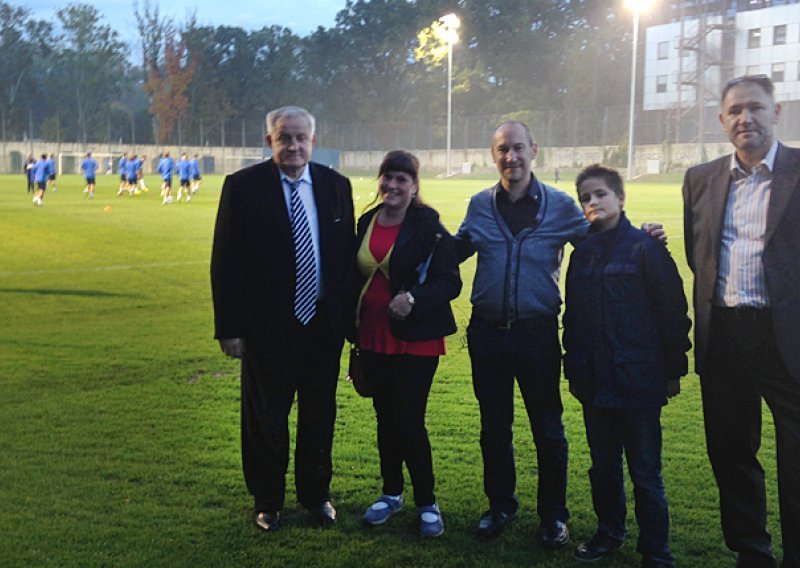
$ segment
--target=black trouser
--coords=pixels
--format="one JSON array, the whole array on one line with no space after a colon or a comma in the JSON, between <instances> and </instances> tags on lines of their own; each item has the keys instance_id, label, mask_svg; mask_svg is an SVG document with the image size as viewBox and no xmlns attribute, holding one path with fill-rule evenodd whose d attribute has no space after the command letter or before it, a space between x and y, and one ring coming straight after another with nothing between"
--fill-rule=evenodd
<instances>
[{"instance_id":1,"label":"black trouser","mask_svg":"<svg viewBox=\"0 0 800 568\"><path fill-rule=\"evenodd\" d=\"M524 402L537 451L538 478L537 511L543 523L568 520L566 497L568 450L562 419L563 409L559 389L561 354L558 338L558 326L556 317L535 318L517 321L508 329L473 316L467 331L474 390L480 406L481 422L480 442L483 456L484 488L492 510L514 514L519 505L515 493L516 480L512 428L514 413L514 382L516 378Z\"/></svg>"},{"instance_id":2,"label":"black trouser","mask_svg":"<svg viewBox=\"0 0 800 568\"><path fill-rule=\"evenodd\" d=\"M364 352L366 374L375 387L373 403L377 419L377 437L383 483L383 494L398 495L403 492L404 480L402 467L405 463L412 481L415 504L419 507L435 503L433 470L431 450L425 420L428 397L439 358L435 356L391 355Z\"/></svg>"},{"instance_id":3,"label":"black trouser","mask_svg":"<svg viewBox=\"0 0 800 568\"><path fill-rule=\"evenodd\" d=\"M342 343L332 335L323 317L317 316L307 327L297 325L286 333L292 333L292 350L283 357L264 357L251 348L246 351L242 364L242 450L244 474L248 489L254 497L256 511L277 511L283 507L285 492L285 479L289 458L289 439L288 418L296 392L298 413L295 452L295 481L298 501L306 508L313 508L330 499L329 486L332 475L331 455L336 409L336 391Z\"/></svg>"},{"instance_id":4,"label":"black trouser","mask_svg":"<svg viewBox=\"0 0 800 568\"><path fill-rule=\"evenodd\" d=\"M789 375L778 351L769 310L714 308L712 312L709 349L705 368L701 380L708 453L719 489L723 533L728 547L744 557L769 561L772 556L771 539L766 527L767 512L764 472L757 456L761 441L762 398L766 401L774 417L777 447L778 487L784 556L783 566L800 567L800 384Z\"/></svg>"}]
</instances>

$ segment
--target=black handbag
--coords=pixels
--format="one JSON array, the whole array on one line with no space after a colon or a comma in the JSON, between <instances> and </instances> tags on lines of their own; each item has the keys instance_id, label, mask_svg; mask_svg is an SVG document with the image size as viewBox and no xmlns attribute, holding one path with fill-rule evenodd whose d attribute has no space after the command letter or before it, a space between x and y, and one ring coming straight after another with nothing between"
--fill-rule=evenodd
<instances>
[{"instance_id":1,"label":"black handbag","mask_svg":"<svg viewBox=\"0 0 800 568\"><path fill-rule=\"evenodd\" d=\"M363 354L357 346L353 345L350 350L348 368L345 378L347 381L352 383L356 391L360 396L368 398L372 397L374 391L373 386L370 382L365 371L364 358Z\"/></svg>"}]
</instances>

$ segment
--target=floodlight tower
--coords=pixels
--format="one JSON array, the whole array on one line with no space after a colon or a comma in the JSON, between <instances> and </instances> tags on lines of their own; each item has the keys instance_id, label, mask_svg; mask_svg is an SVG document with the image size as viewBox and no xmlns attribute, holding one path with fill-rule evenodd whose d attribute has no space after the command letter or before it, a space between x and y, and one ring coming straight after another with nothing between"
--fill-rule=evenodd
<instances>
[{"instance_id":1,"label":"floodlight tower","mask_svg":"<svg viewBox=\"0 0 800 568\"><path fill-rule=\"evenodd\" d=\"M633 177L634 125L635 105L637 52L639 21L640 13L647 10L653 4L653 0L625 0L625 6L633 12L632 60L631 72L630 99L629 130L627 160L627 169L626 178L629 182Z\"/></svg>"},{"instance_id":2,"label":"floodlight tower","mask_svg":"<svg viewBox=\"0 0 800 568\"><path fill-rule=\"evenodd\" d=\"M452 173L451 146L452 138L452 65L453 45L459 41L458 30L460 26L460 20L453 12L440 18L439 21L442 25L444 34L448 47L448 68L447 91L447 118L446 151L446 176L450 177Z\"/></svg>"}]
</instances>

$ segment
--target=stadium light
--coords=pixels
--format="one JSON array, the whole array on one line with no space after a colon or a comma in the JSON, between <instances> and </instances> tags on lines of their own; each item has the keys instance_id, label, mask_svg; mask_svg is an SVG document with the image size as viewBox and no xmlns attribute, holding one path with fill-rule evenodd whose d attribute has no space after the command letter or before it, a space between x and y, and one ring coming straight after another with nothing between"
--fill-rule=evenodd
<instances>
[{"instance_id":1,"label":"stadium light","mask_svg":"<svg viewBox=\"0 0 800 568\"><path fill-rule=\"evenodd\" d=\"M629 128L626 178L629 182L633 177L633 165L634 131L635 98L636 88L636 69L638 36L639 20L640 14L650 8L654 0L625 0L625 6L633 12L632 64L631 69L630 100Z\"/></svg>"},{"instance_id":2,"label":"stadium light","mask_svg":"<svg viewBox=\"0 0 800 568\"><path fill-rule=\"evenodd\" d=\"M439 21L442 25L444 34L444 38L447 42L448 50L448 68L447 91L447 119L446 162L446 176L450 177L452 173L451 144L452 140L452 65L453 45L459 41L458 30L460 26L460 20L453 12L440 18Z\"/></svg>"}]
</instances>

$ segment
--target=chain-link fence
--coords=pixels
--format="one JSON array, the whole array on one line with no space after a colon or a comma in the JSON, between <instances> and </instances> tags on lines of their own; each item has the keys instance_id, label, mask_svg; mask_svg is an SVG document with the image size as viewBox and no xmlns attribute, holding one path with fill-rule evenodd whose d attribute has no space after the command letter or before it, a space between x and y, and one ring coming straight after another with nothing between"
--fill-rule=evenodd
<instances>
[{"instance_id":1,"label":"chain-link fence","mask_svg":"<svg viewBox=\"0 0 800 568\"><path fill-rule=\"evenodd\" d=\"M108 118L106 128L91 132L92 138L86 145L68 137L55 119L32 122L29 130L18 136L6 130L6 152L0 162L0 168L7 173L15 171L22 156L44 147L49 152L71 151L76 154L87 149L114 154L137 149L155 157L163 149L216 156L216 163L207 165L209 170L231 171L266 155L264 113L254 111L246 118L234 120L205 121L190 117L181 118L168 141L154 142L156 129L148 117L139 118L135 116ZM627 153L629 106L614 106L596 109L580 108L569 110L522 110L503 115L466 116L455 113L452 122L452 146L453 150L488 148L497 124L511 117L528 123L541 148L561 149L587 147L611 148L607 154L611 165L622 166L621 158ZM446 147L446 117L444 113L433 121L409 115L405 120L364 123L338 123L334 117L319 116L317 126L317 147L334 149L342 152L365 151L383 152L395 148L405 148L418 151L441 150ZM701 109L649 111L635 110L635 146L691 143L726 144L727 140L718 123L718 107L712 103L701 112L704 128L700 128ZM800 140L800 100L784 103L776 135L780 140Z\"/></svg>"}]
</instances>

